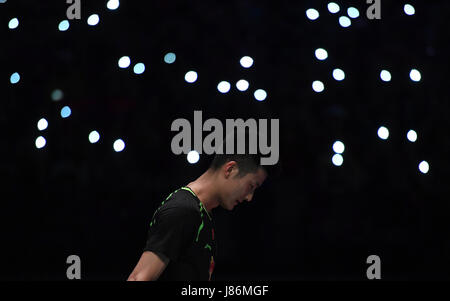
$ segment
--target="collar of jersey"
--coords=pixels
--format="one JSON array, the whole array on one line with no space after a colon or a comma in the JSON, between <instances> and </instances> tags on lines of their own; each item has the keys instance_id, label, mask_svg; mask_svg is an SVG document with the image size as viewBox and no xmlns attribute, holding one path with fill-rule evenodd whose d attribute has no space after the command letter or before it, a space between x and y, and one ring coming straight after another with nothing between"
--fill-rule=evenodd
<instances>
[{"instance_id":1,"label":"collar of jersey","mask_svg":"<svg viewBox=\"0 0 450 301\"><path fill-rule=\"evenodd\" d=\"M191 188L190 188L186 186L182 187L181 188L181 189L191 192L194 196L195 197L200 200L200 206L203 208L210 220L212 220L212 219L205 207L204 208L203 204L198 197Z\"/></svg>"}]
</instances>

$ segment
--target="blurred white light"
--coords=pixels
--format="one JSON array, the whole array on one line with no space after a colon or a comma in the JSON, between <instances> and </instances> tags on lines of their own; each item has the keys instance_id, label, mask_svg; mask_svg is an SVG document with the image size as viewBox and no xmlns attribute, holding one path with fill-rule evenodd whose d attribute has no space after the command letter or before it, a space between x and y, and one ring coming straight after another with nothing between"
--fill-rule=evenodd
<instances>
[{"instance_id":1,"label":"blurred white light","mask_svg":"<svg viewBox=\"0 0 450 301\"><path fill-rule=\"evenodd\" d=\"M114 10L118 8L120 3L119 4L119 0L109 0L107 3L107 8L110 10Z\"/></svg>"},{"instance_id":2,"label":"blurred white light","mask_svg":"<svg viewBox=\"0 0 450 301\"><path fill-rule=\"evenodd\" d=\"M63 98L63 94L62 90L58 89L56 89L51 93L51 97L53 101L59 101Z\"/></svg>"},{"instance_id":3,"label":"blurred white light","mask_svg":"<svg viewBox=\"0 0 450 301\"><path fill-rule=\"evenodd\" d=\"M341 166L343 163L343 156L339 154L334 154L336 155L333 155L332 159L332 163L336 166Z\"/></svg>"},{"instance_id":4,"label":"blurred white light","mask_svg":"<svg viewBox=\"0 0 450 301\"><path fill-rule=\"evenodd\" d=\"M328 7L329 12L334 14L335 13L339 12L340 9L339 5L333 2L330 2L327 7Z\"/></svg>"},{"instance_id":5,"label":"blurred white light","mask_svg":"<svg viewBox=\"0 0 450 301\"><path fill-rule=\"evenodd\" d=\"M263 89L259 89L255 91L254 94L255 99L259 101L264 101L266 99L267 95L266 91L263 90Z\"/></svg>"},{"instance_id":6,"label":"blurred white light","mask_svg":"<svg viewBox=\"0 0 450 301\"><path fill-rule=\"evenodd\" d=\"M319 18L319 12L316 10L311 8L306 11L306 16L307 14L308 19L313 20L317 20L315 19Z\"/></svg>"},{"instance_id":7,"label":"blurred white light","mask_svg":"<svg viewBox=\"0 0 450 301\"><path fill-rule=\"evenodd\" d=\"M62 118L66 118L70 116L71 114L71 110L69 106L66 106L62 108L61 111L61 116Z\"/></svg>"},{"instance_id":8,"label":"blurred white light","mask_svg":"<svg viewBox=\"0 0 450 301\"><path fill-rule=\"evenodd\" d=\"M134 66L133 70L135 74L142 74L145 70L145 65L142 63L138 63Z\"/></svg>"},{"instance_id":9,"label":"blurred white light","mask_svg":"<svg viewBox=\"0 0 450 301\"><path fill-rule=\"evenodd\" d=\"M404 10L405 14L410 15L414 15L415 13L415 9L412 5L408 4L405 4L404 6Z\"/></svg>"},{"instance_id":10,"label":"blurred white light","mask_svg":"<svg viewBox=\"0 0 450 301\"><path fill-rule=\"evenodd\" d=\"M20 81L20 77L19 73L16 72L14 73L10 76L10 82L11 84L15 84L19 82Z\"/></svg>"},{"instance_id":11,"label":"blurred white light","mask_svg":"<svg viewBox=\"0 0 450 301\"><path fill-rule=\"evenodd\" d=\"M121 68L125 68L129 67L130 63L130 58L128 56L124 56L120 58L118 62L118 66Z\"/></svg>"},{"instance_id":12,"label":"blurred white light","mask_svg":"<svg viewBox=\"0 0 450 301\"><path fill-rule=\"evenodd\" d=\"M114 142L113 147L116 152L121 152L125 148L125 144L123 140L122 139L118 139Z\"/></svg>"},{"instance_id":13,"label":"blurred white light","mask_svg":"<svg viewBox=\"0 0 450 301\"><path fill-rule=\"evenodd\" d=\"M323 60L327 59L328 55L328 54L326 50L322 48L319 48L315 50L315 55L318 60Z\"/></svg>"},{"instance_id":14,"label":"blurred white light","mask_svg":"<svg viewBox=\"0 0 450 301\"><path fill-rule=\"evenodd\" d=\"M412 81L419 82L421 79L421 75L419 71L415 69L412 69L410 72L410 77Z\"/></svg>"},{"instance_id":15,"label":"blurred white light","mask_svg":"<svg viewBox=\"0 0 450 301\"><path fill-rule=\"evenodd\" d=\"M38 130L42 131L46 129L47 129L48 125L48 123L46 119L45 118L41 118L38 122L37 124Z\"/></svg>"},{"instance_id":16,"label":"blurred white light","mask_svg":"<svg viewBox=\"0 0 450 301\"><path fill-rule=\"evenodd\" d=\"M94 15L89 16L87 21L88 25L93 26L97 25L99 22L99 16L96 14L92 14Z\"/></svg>"},{"instance_id":17,"label":"blurred white light","mask_svg":"<svg viewBox=\"0 0 450 301\"><path fill-rule=\"evenodd\" d=\"M351 25L351 21L348 17L344 16L341 16L339 19L339 24L343 27L345 28L350 26Z\"/></svg>"},{"instance_id":18,"label":"blurred white light","mask_svg":"<svg viewBox=\"0 0 450 301\"><path fill-rule=\"evenodd\" d=\"M40 136L35 140L35 145L37 149L43 148L46 144L46 139L44 137Z\"/></svg>"},{"instance_id":19,"label":"blurred white light","mask_svg":"<svg viewBox=\"0 0 450 301\"><path fill-rule=\"evenodd\" d=\"M345 74L343 70L337 68L333 70L333 78L338 81L341 81L345 79Z\"/></svg>"},{"instance_id":20,"label":"blurred white light","mask_svg":"<svg viewBox=\"0 0 450 301\"><path fill-rule=\"evenodd\" d=\"M347 12L350 18L358 18L360 14L357 8L353 7L349 7L347 10Z\"/></svg>"},{"instance_id":21,"label":"blurred white light","mask_svg":"<svg viewBox=\"0 0 450 301\"><path fill-rule=\"evenodd\" d=\"M99 141L100 137L99 133L98 132L94 130L95 131L91 131L91 133L89 135L89 139L90 143L95 143Z\"/></svg>"},{"instance_id":22,"label":"blurred white light","mask_svg":"<svg viewBox=\"0 0 450 301\"><path fill-rule=\"evenodd\" d=\"M425 174L428 173L429 169L429 165L428 162L424 161L423 161L421 162L420 162L419 166L419 170L423 173Z\"/></svg>"},{"instance_id":23,"label":"blurred white light","mask_svg":"<svg viewBox=\"0 0 450 301\"><path fill-rule=\"evenodd\" d=\"M9 29L14 29L18 27L19 23L18 19L16 18L14 18L10 20L8 24Z\"/></svg>"},{"instance_id":24,"label":"blurred white light","mask_svg":"<svg viewBox=\"0 0 450 301\"><path fill-rule=\"evenodd\" d=\"M171 64L175 62L176 58L176 55L173 53L167 53L164 58L164 60L167 64Z\"/></svg>"},{"instance_id":25,"label":"blurred white light","mask_svg":"<svg viewBox=\"0 0 450 301\"><path fill-rule=\"evenodd\" d=\"M315 81L312 83L312 87L315 92L319 93L323 91L324 89L324 84L320 81Z\"/></svg>"},{"instance_id":26,"label":"blurred white light","mask_svg":"<svg viewBox=\"0 0 450 301\"><path fill-rule=\"evenodd\" d=\"M333 145L333 147L332 147L335 153L340 154L342 154L343 153L345 149L345 144L340 141L336 141Z\"/></svg>"},{"instance_id":27,"label":"blurred white light","mask_svg":"<svg viewBox=\"0 0 450 301\"><path fill-rule=\"evenodd\" d=\"M380 74L380 78L384 81L387 82L391 81L391 76L390 72L386 70L382 70Z\"/></svg>"},{"instance_id":28,"label":"blurred white light","mask_svg":"<svg viewBox=\"0 0 450 301\"><path fill-rule=\"evenodd\" d=\"M380 138L384 140L388 139L389 135L389 131L386 127L382 126L378 129L378 133L377 131L379 138Z\"/></svg>"},{"instance_id":29,"label":"blurred white light","mask_svg":"<svg viewBox=\"0 0 450 301\"><path fill-rule=\"evenodd\" d=\"M187 154L187 160L190 164L194 164L198 162L199 160L199 153L197 151L193 150L191 151Z\"/></svg>"},{"instance_id":30,"label":"blurred white light","mask_svg":"<svg viewBox=\"0 0 450 301\"><path fill-rule=\"evenodd\" d=\"M245 56L241 58L240 61L241 66L245 68L249 68L253 65L253 61L254 62L252 58L248 56Z\"/></svg>"},{"instance_id":31,"label":"blurred white light","mask_svg":"<svg viewBox=\"0 0 450 301\"><path fill-rule=\"evenodd\" d=\"M249 87L249 82L245 80L241 79L242 80L239 80L236 84L237 89L240 91L246 91Z\"/></svg>"},{"instance_id":32,"label":"blurred white light","mask_svg":"<svg viewBox=\"0 0 450 301\"><path fill-rule=\"evenodd\" d=\"M0 3L6 3L8 1L6 0L0 0Z\"/></svg>"},{"instance_id":33,"label":"blurred white light","mask_svg":"<svg viewBox=\"0 0 450 301\"><path fill-rule=\"evenodd\" d=\"M409 130L407 134L407 139L411 142L415 142L417 139L417 133L413 130Z\"/></svg>"},{"instance_id":34,"label":"blurred white light","mask_svg":"<svg viewBox=\"0 0 450 301\"><path fill-rule=\"evenodd\" d=\"M217 88L221 93L225 93L229 92L231 86L229 82L225 81L221 81L218 85Z\"/></svg>"},{"instance_id":35,"label":"blurred white light","mask_svg":"<svg viewBox=\"0 0 450 301\"><path fill-rule=\"evenodd\" d=\"M189 83L193 83L197 80L198 76L196 72L194 71L190 71L185 74L185 81Z\"/></svg>"},{"instance_id":36,"label":"blurred white light","mask_svg":"<svg viewBox=\"0 0 450 301\"><path fill-rule=\"evenodd\" d=\"M68 20L64 20L60 22L58 26L58 28L60 31L64 31L68 30L70 25Z\"/></svg>"}]
</instances>

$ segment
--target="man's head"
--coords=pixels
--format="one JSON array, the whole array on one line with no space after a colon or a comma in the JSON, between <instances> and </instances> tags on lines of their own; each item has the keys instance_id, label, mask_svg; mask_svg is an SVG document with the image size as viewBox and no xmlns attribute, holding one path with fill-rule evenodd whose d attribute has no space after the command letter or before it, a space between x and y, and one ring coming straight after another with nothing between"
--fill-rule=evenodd
<instances>
[{"instance_id":1,"label":"man's head","mask_svg":"<svg viewBox=\"0 0 450 301\"><path fill-rule=\"evenodd\" d=\"M267 172L265 168L259 164L260 160L259 156L253 155L238 155L216 154L210 168L217 176L217 189L220 206L228 210L232 210L235 205L244 201L251 201L253 197L256 188L262 185L267 176Z\"/></svg>"}]
</instances>

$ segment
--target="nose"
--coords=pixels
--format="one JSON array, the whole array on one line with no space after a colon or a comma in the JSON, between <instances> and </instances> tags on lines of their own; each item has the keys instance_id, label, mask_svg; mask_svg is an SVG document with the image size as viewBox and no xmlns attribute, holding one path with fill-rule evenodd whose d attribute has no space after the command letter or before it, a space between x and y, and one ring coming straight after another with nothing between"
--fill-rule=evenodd
<instances>
[{"instance_id":1,"label":"nose","mask_svg":"<svg viewBox=\"0 0 450 301\"><path fill-rule=\"evenodd\" d=\"M254 193L250 193L246 198L247 201L250 202L252 200L253 194Z\"/></svg>"}]
</instances>

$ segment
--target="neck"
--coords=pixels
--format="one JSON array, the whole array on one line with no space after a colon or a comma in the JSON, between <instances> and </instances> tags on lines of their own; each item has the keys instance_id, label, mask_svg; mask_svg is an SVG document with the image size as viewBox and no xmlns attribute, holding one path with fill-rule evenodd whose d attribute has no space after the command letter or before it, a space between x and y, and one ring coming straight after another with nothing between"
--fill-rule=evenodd
<instances>
[{"instance_id":1,"label":"neck","mask_svg":"<svg viewBox=\"0 0 450 301\"><path fill-rule=\"evenodd\" d=\"M217 176L212 170L208 170L198 178L192 182L190 182L187 186L192 189L202 203L205 208L209 213L211 210L219 205L218 196L216 189L217 185L216 184Z\"/></svg>"}]
</instances>

